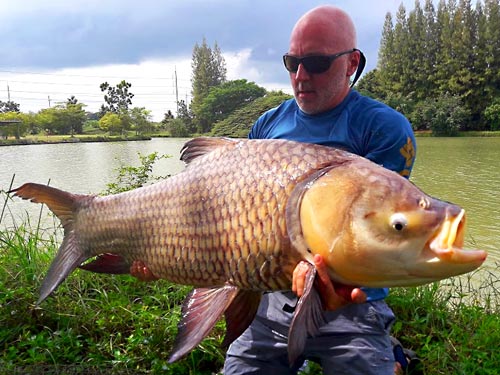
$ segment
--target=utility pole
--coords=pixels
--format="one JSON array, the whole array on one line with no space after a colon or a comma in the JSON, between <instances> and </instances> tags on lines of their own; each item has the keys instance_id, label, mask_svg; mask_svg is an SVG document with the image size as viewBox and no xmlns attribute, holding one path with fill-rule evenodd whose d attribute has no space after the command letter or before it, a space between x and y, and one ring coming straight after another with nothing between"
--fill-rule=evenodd
<instances>
[{"instance_id":1,"label":"utility pole","mask_svg":"<svg viewBox=\"0 0 500 375\"><path fill-rule=\"evenodd\" d=\"M51 106L51 100L49 95L48 97L48 103L49 109Z\"/></svg>"},{"instance_id":2,"label":"utility pole","mask_svg":"<svg viewBox=\"0 0 500 375\"><path fill-rule=\"evenodd\" d=\"M7 83L7 88L8 98L8 102L12 101L11 100L10 95L10 89L8 84Z\"/></svg>"}]
</instances>

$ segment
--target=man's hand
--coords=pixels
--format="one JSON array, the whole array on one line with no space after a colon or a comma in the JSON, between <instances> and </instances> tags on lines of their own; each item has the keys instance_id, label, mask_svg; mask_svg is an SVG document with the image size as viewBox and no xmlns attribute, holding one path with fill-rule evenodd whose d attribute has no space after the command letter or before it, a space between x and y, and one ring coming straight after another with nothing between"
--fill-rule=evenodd
<instances>
[{"instance_id":1,"label":"man's hand","mask_svg":"<svg viewBox=\"0 0 500 375\"><path fill-rule=\"evenodd\" d=\"M361 289L340 284L334 285L328 275L326 265L321 255L316 254L314 257L314 262L317 272L317 276L315 284L322 299L324 310L333 310L351 303L361 303L366 302L367 296ZM302 260L296 267L293 273L292 290L298 297L302 296L304 292L305 279L308 268L307 263Z\"/></svg>"},{"instance_id":2,"label":"man's hand","mask_svg":"<svg viewBox=\"0 0 500 375\"><path fill-rule=\"evenodd\" d=\"M130 274L135 277L141 281L151 281L158 280L158 276L157 278L149 269L144 262L137 260L136 259L130 267Z\"/></svg>"}]
</instances>

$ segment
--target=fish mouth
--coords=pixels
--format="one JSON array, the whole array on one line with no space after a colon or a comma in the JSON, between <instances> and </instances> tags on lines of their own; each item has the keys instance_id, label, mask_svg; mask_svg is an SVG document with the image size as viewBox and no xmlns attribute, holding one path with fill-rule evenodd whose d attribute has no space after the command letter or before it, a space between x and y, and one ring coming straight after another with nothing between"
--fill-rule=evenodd
<instances>
[{"instance_id":1,"label":"fish mouth","mask_svg":"<svg viewBox=\"0 0 500 375\"><path fill-rule=\"evenodd\" d=\"M482 263L486 258L486 252L481 250L471 250L463 249L466 218L464 208L457 214L453 214L448 211L444 220L432 238L428 241L427 248L435 255L426 261L429 263L440 261L450 263Z\"/></svg>"}]
</instances>

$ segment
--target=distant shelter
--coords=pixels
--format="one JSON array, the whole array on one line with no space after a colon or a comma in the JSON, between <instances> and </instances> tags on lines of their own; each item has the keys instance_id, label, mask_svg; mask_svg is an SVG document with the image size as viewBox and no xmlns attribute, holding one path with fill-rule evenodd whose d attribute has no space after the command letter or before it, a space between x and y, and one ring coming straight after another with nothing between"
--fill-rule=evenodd
<instances>
[{"instance_id":1,"label":"distant shelter","mask_svg":"<svg viewBox=\"0 0 500 375\"><path fill-rule=\"evenodd\" d=\"M17 126L15 135L16 139L20 139L20 126L22 122L21 120L0 120L0 136L5 136L3 137L7 138L7 135L2 131L2 127L7 126L14 125L12 124L17 124Z\"/></svg>"}]
</instances>

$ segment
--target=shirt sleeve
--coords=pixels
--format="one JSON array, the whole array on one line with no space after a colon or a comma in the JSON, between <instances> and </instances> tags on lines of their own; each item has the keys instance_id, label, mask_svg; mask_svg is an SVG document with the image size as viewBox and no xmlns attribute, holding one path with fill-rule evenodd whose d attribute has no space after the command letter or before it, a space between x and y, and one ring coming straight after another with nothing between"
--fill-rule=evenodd
<instances>
[{"instance_id":1,"label":"shirt sleeve","mask_svg":"<svg viewBox=\"0 0 500 375\"><path fill-rule=\"evenodd\" d=\"M412 128L407 119L402 115L394 111L394 113L387 113L373 118L369 133L367 136L365 157L374 162L401 175L406 178L410 177L416 154L416 144Z\"/></svg>"},{"instance_id":2,"label":"shirt sleeve","mask_svg":"<svg viewBox=\"0 0 500 375\"><path fill-rule=\"evenodd\" d=\"M256 121L251 128L249 133L248 136L249 139L259 139L258 132L258 130L260 126L261 118L263 117L259 117Z\"/></svg>"}]
</instances>

